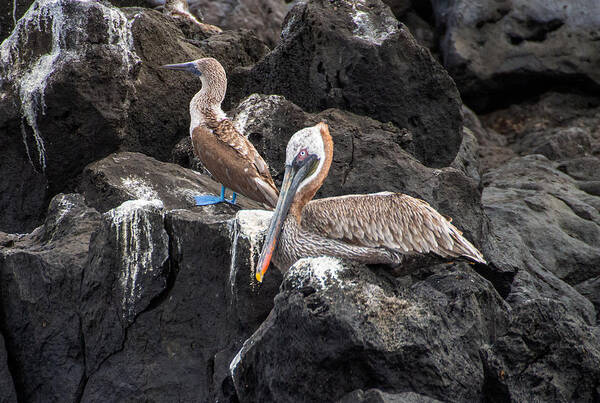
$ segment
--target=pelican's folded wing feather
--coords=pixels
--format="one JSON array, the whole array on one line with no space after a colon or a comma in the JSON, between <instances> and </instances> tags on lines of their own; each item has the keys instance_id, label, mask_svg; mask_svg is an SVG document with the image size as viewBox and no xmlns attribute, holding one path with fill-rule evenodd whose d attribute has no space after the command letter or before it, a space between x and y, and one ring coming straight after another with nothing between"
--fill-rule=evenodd
<instances>
[{"instance_id":1,"label":"pelican's folded wing feather","mask_svg":"<svg viewBox=\"0 0 600 403\"><path fill-rule=\"evenodd\" d=\"M383 247L405 253L425 253L432 252L444 257L464 256L476 261L486 263L481 252L465 238L459 230L424 201L402 194L386 192L373 194L344 196L313 200L304 207L302 214L302 227L328 237L356 245L374 247Z\"/></svg>"}]
</instances>

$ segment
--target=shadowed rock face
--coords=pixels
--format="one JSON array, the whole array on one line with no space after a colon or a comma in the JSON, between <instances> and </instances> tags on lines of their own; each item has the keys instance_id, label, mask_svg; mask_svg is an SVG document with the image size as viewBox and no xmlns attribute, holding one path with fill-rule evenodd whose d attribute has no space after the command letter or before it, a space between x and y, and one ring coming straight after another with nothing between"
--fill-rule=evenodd
<instances>
[{"instance_id":1,"label":"shadowed rock face","mask_svg":"<svg viewBox=\"0 0 600 403\"><path fill-rule=\"evenodd\" d=\"M584 91L600 92L600 75L597 66L600 61L600 31L600 4L593 0L579 0L566 3L556 1L534 0L516 0L472 2L463 0L447 1L434 0L432 3L438 27L443 33L440 45L444 65L455 80L463 98L469 106L479 111L504 105L511 102L522 100L533 94L560 87L573 89L574 85Z\"/></svg>"},{"instance_id":2,"label":"shadowed rock face","mask_svg":"<svg viewBox=\"0 0 600 403\"><path fill-rule=\"evenodd\" d=\"M75 194L59 194L52 200L45 223L30 234L12 237L3 241L0 251L0 293L2 309L0 328L4 336L8 353L8 362L19 400L26 401L60 400L75 401L80 395L85 378L85 346L81 332L81 318L79 314L79 292L91 235L101 218L98 212L85 206L83 196Z\"/></svg>"},{"instance_id":3,"label":"shadowed rock face","mask_svg":"<svg viewBox=\"0 0 600 403\"><path fill-rule=\"evenodd\" d=\"M484 377L478 351L482 346L493 343L499 334L503 334L508 319L508 306L489 283L477 275L466 264L455 266L451 270L438 268L438 274L406 288L377 276L365 268L345 265L331 258L301 259L285 274L280 294L276 297L273 311L255 334L246 341L231 372L241 401L286 401L302 395L304 401L335 400L357 388L366 389L405 390L412 387L438 399L471 401L480 399ZM453 306L461 306L460 310L453 310ZM437 329L433 334L427 329ZM270 382L262 382L267 376Z\"/></svg>"},{"instance_id":4,"label":"shadowed rock face","mask_svg":"<svg viewBox=\"0 0 600 403\"><path fill-rule=\"evenodd\" d=\"M390 121L399 127L408 129L413 134L413 143L406 149L426 166L441 167L448 165L455 157L461 142L460 98L453 81L425 48L419 46L406 28L397 22L388 7L378 0L371 0L366 2L316 1L298 4L286 17L280 44L249 71L240 71L231 79L238 89L228 98L234 102L251 93L280 94L311 113L328 108L340 108L384 122Z\"/></svg>"}]
</instances>

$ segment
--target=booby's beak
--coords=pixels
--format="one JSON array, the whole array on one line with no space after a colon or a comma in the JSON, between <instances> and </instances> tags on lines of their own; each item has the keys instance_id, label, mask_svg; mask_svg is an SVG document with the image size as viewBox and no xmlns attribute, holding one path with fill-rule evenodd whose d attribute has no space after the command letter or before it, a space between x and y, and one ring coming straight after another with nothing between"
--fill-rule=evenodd
<instances>
[{"instance_id":1,"label":"booby's beak","mask_svg":"<svg viewBox=\"0 0 600 403\"><path fill-rule=\"evenodd\" d=\"M193 62L186 62L188 63L174 64L169 64L161 66L160 67L164 69L169 69L173 70L184 71L198 75L202 75L201 71L197 68L195 63Z\"/></svg>"},{"instance_id":2,"label":"booby's beak","mask_svg":"<svg viewBox=\"0 0 600 403\"><path fill-rule=\"evenodd\" d=\"M283 224L299 186L302 181L313 166L316 156L311 156L304 161L302 165L286 165L285 170L284 177L276 207L271 220L259 259L256 271L256 277L257 281L262 282L264 275L268 268L280 234Z\"/></svg>"}]
</instances>

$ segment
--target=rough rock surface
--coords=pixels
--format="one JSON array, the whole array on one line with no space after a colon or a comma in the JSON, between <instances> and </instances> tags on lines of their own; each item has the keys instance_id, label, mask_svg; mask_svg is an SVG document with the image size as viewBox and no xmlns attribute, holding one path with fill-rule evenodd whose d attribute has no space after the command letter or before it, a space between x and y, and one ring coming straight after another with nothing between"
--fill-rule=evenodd
<instances>
[{"instance_id":1,"label":"rough rock surface","mask_svg":"<svg viewBox=\"0 0 600 403\"><path fill-rule=\"evenodd\" d=\"M484 174L484 188L482 200L486 212L502 241L501 250L520 250L520 261L516 265L524 269L517 274L510 299L523 301L543 297L560 300L590 323L595 323L595 313L592 304L570 287L598 277L600 272L600 197L591 195L579 189L576 181L556 169L556 164L539 155L533 155L513 159L503 166Z\"/></svg>"},{"instance_id":2,"label":"rough rock surface","mask_svg":"<svg viewBox=\"0 0 600 403\"><path fill-rule=\"evenodd\" d=\"M460 146L462 121L459 95L452 80L426 49L418 45L406 28L395 19L389 8L379 0L369 0L364 2L328 1L321 0L297 4L286 17L280 44L250 70L239 71L231 80L237 88L237 94L231 94L230 100L235 102L253 92L282 95L306 110L312 112L330 108L339 108L405 128L412 133L413 142L407 150L427 166L444 167L452 162Z\"/></svg>"},{"instance_id":3,"label":"rough rock surface","mask_svg":"<svg viewBox=\"0 0 600 403\"><path fill-rule=\"evenodd\" d=\"M103 213L120 205L127 200L159 200L167 210L182 208L190 208L195 205L194 196L205 194L219 195L220 185L212 180L207 176L182 167L175 164L161 162L140 153L126 152L112 154L103 159L88 165L78 179L75 188L77 192L83 194L90 205L99 211ZM261 208L260 204L240 195L237 203L243 208Z\"/></svg>"},{"instance_id":4,"label":"rough rock surface","mask_svg":"<svg viewBox=\"0 0 600 403\"><path fill-rule=\"evenodd\" d=\"M570 314L561 303L550 299L535 299L512 310L510 325L506 334L498 338L496 343L482 353L486 377L485 389L492 401L595 401L598 397L598 386L600 382L600 328L589 326L579 318Z\"/></svg>"},{"instance_id":5,"label":"rough rock surface","mask_svg":"<svg viewBox=\"0 0 600 403\"><path fill-rule=\"evenodd\" d=\"M485 373L478 353L483 346L494 343L498 336L504 334L508 318L508 306L499 296L490 283L476 274L465 264L439 270L436 274L405 289L363 267L344 265L332 258L301 259L286 274L272 312L264 323L248 340L232 364L232 375L240 401L293 401L295 396L302 396L303 400L316 402L339 399L355 389L418 390L421 394L446 401L472 401L481 399Z\"/></svg>"},{"instance_id":6,"label":"rough rock surface","mask_svg":"<svg viewBox=\"0 0 600 403\"><path fill-rule=\"evenodd\" d=\"M45 223L30 234L16 237L8 242L3 242L0 252L0 294L2 310L0 329L5 339L10 367L19 401L77 401L80 397L85 378L85 346L81 331L81 318L78 311L81 280L85 267L90 236L100 219L99 213L85 206L83 196L58 194L51 202Z\"/></svg>"},{"instance_id":7,"label":"rough rock surface","mask_svg":"<svg viewBox=\"0 0 600 403\"><path fill-rule=\"evenodd\" d=\"M96 371L90 373L83 395L83 401L105 401L106 396L114 396L116 400L191 401L215 401L218 397L227 398L234 392L227 372L229 363L246 338L258 327L270 310L280 277L274 276L260 288L251 287L249 278L251 274L247 255L241 254L232 264L229 252L232 234L232 216L230 207L210 208L194 210L175 210L166 214L164 228L169 238L169 266L170 273L165 291L151 302L150 306L140 314L128 328L122 345L104 360ZM120 334L119 328L106 323L103 329L109 337ZM242 228L237 231L240 246L244 246L246 231ZM99 347L105 343L95 343Z\"/></svg>"},{"instance_id":8,"label":"rough rock surface","mask_svg":"<svg viewBox=\"0 0 600 403\"><path fill-rule=\"evenodd\" d=\"M191 60L204 56L214 56L221 60L228 70L236 66L251 64L263 55L267 48L246 32L234 32L214 36L201 43L202 49L191 43L169 19L156 11L138 8L120 10L102 2L56 1L45 0L37 2L20 21L12 35L2 44L0 66L0 108L7 113L0 114L0 143L8 145L0 163L0 187L3 191L0 201L0 228L12 232L32 230L39 223L50 197L64 189L64 185L87 165L119 149L139 151L162 160L169 159L172 146L189 131L188 101L200 87L200 81L191 75L160 70L156 67L166 63ZM20 175L14 173L24 171L29 185L24 186ZM18 205L27 206L21 212Z\"/></svg>"},{"instance_id":9,"label":"rough rock surface","mask_svg":"<svg viewBox=\"0 0 600 403\"><path fill-rule=\"evenodd\" d=\"M359 389L359 390L352 392L348 394L338 401L338 403L418 403L435 403L440 402L440 400L429 398L429 397L412 392L396 393L389 393L383 392L377 389L371 389L364 391Z\"/></svg>"},{"instance_id":10,"label":"rough rock surface","mask_svg":"<svg viewBox=\"0 0 600 403\"><path fill-rule=\"evenodd\" d=\"M465 0L442 1L432 0L438 28L443 32L440 46L444 64L456 82L467 105L479 111L507 102L516 101L534 93L559 87L577 87L585 91L600 92L600 73L597 67L600 62L600 3L594 0L580 0L568 2L537 0L491 0L476 2Z\"/></svg>"},{"instance_id":11,"label":"rough rock surface","mask_svg":"<svg viewBox=\"0 0 600 403\"><path fill-rule=\"evenodd\" d=\"M218 1L204 0L189 0L191 11L199 10L204 17L204 22L216 25L225 30L244 28L254 31L260 39L272 47L278 42L281 30L281 25L288 10L288 6L284 0L222 0Z\"/></svg>"},{"instance_id":12,"label":"rough rock surface","mask_svg":"<svg viewBox=\"0 0 600 403\"><path fill-rule=\"evenodd\" d=\"M17 401L16 396L13 379L10 371L8 366L7 353L5 344L3 336L0 336L0 401L8 403Z\"/></svg>"},{"instance_id":13,"label":"rough rock surface","mask_svg":"<svg viewBox=\"0 0 600 403\"><path fill-rule=\"evenodd\" d=\"M167 262L169 254L169 239L165 230L163 204L158 200L130 200L104 214L98 230L93 234L90 244L87 266L81 282L81 296L82 326L86 347L86 367L89 374L95 372L107 357L122 348L128 328L139 314L148 308L152 301L158 297L165 291L170 273L170 267Z\"/></svg>"},{"instance_id":14,"label":"rough rock surface","mask_svg":"<svg viewBox=\"0 0 600 403\"><path fill-rule=\"evenodd\" d=\"M1 42L8 37L16 25L16 22L23 16L34 0L13 0L0 3L0 42Z\"/></svg>"}]
</instances>

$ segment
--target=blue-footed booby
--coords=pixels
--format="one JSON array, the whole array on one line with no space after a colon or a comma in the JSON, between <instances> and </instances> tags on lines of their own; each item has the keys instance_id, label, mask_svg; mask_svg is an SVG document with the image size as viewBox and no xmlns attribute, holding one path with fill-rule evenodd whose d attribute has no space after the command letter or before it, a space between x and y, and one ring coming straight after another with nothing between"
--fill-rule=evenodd
<instances>
[{"instance_id":1,"label":"blue-footed booby","mask_svg":"<svg viewBox=\"0 0 600 403\"><path fill-rule=\"evenodd\" d=\"M214 178L222 184L221 196L195 196L196 205L208 205L223 202L235 203L236 193L240 193L249 198L272 207L277 204L278 192L270 174L267 165L251 143L239 132L221 109L221 104L225 96L227 81L225 70L215 58L204 58L185 63L164 65L163 68L190 72L201 77L202 89L190 101L190 134L195 154ZM225 200L225 187L234 191L232 200Z\"/></svg>"},{"instance_id":2,"label":"blue-footed booby","mask_svg":"<svg viewBox=\"0 0 600 403\"><path fill-rule=\"evenodd\" d=\"M333 154L333 142L327 125L321 122L315 126L303 129L294 134L287 145L284 177L279 198L264 243L256 270L256 279L261 282L271 260L280 270L285 271L300 258L326 256L351 259L369 264L379 263L394 264L401 263L407 255L434 253L442 257L455 257L462 256L477 262L485 263L485 259L475 246L470 243L453 224L424 201L404 194L388 192L351 195L312 200L328 174Z\"/></svg>"}]
</instances>

